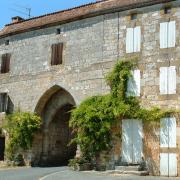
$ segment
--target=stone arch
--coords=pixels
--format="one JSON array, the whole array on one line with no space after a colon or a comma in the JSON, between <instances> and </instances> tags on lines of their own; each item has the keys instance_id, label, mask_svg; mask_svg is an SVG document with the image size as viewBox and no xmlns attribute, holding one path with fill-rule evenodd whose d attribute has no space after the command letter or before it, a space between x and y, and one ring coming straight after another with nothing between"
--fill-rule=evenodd
<instances>
[{"instance_id":1,"label":"stone arch","mask_svg":"<svg viewBox=\"0 0 180 180\"><path fill-rule=\"evenodd\" d=\"M69 159L73 158L75 155L76 149L75 145L68 146L69 143L73 136L72 132L68 125L70 117L70 112L76 105L74 99L70 93L62 87L55 85L49 89L43 94L38 102L36 107L35 112L41 116L43 123L42 130L35 136L33 146L32 152L33 151L32 163L35 165L52 166L63 165L67 165Z\"/></svg>"},{"instance_id":2,"label":"stone arch","mask_svg":"<svg viewBox=\"0 0 180 180\"><path fill-rule=\"evenodd\" d=\"M73 103L76 104L74 99L70 93L63 87L56 84L56 85L51 86L48 90L45 91L38 101L34 111L39 115L41 115L44 108L47 102L51 97L52 95L61 90L62 92L66 92L72 99Z\"/></svg>"}]
</instances>

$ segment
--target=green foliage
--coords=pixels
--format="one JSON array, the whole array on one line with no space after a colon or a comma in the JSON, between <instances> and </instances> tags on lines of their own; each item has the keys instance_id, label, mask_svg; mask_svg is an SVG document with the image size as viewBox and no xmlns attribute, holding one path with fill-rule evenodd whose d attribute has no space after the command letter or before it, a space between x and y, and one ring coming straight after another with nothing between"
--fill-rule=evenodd
<instances>
[{"instance_id":1,"label":"green foliage","mask_svg":"<svg viewBox=\"0 0 180 180\"><path fill-rule=\"evenodd\" d=\"M125 58L124 60L118 61L115 66L113 70L107 75L106 79L108 84L111 88L111 93L114 98L117 98L121 100L125 100L126 96L127 83L129 78L132 77L131 71L130 70L137 65L135 59L129 59L128 62Z\"/></svg>"},{"instance_id":2,"label":"green foliage","mask_svg":"<svg viewBox=\"0 0 180 180\"><path fill-rule=\"evenodd\" d=\"M33 136L36 131L40 129L41 124L41 120L40 117L32 113L28 112L16 112L12 114L5 117L4 128L8 133L8 140L6 148L6 154L7 158L12 160L15 156L17 152L19 149L26 150L30 149L32 145Z\"/></svg>"},{"instance_id":3,"label":"green foliage","mask_svg":"<svg viewBox=\"0 0 180 180\"><path fill-rule=\"evenodd\" d=\"M70 159L68 165L69 167L73 167L77 165L77 164L80 165L90 162L86 159L82 158L76 158L74 159Z\"/></svg>"},{"instance_id":4,"label":"green foliage","mask_svg":"<svg viewBox=\"0 0 180 180\"><path fill-rule=\"evenodd\" d=\"M76 135L72 142L79 144L84 157L92 158L97 156L102 151L110 149L111 147L113 136L112 129L112 125L118 121L126 118L129 119L140 119L147 122L154 121L159 121L162 117L169 116L176 112L173 110L162 110L157 107L152 107L152 109L146 109L141 107L139 99L135 97L126 95L127 89L128 80L132 77L131 70L136 67L137 61L136 57L131 59L118 61L113 69L106 78L107 82L111 89L111 91L109 94L100 96L93 96L82 102L80 106L72 111L72 116L70 121L70 125L73 129Z\"/></svg>"},{"instance_id":5,"label":"green foliage","mask_svg":"<svg viewBox=\"0 0 180 180\"><path fill-rule=\"evenodd\" d=\"M73 110L72 116L71 118L70 125L74 130L76 132L76 136L73 141L81 146L81 150L83 153L87 158L93 157L97 154L96 153L106 149L110 148L110 144L109 143L111 140L111 127L114 119L113 108L110 95L107 95L103 96L94 96L89 98L82 103L77 109Z\"/></svg>"}]
</instances>

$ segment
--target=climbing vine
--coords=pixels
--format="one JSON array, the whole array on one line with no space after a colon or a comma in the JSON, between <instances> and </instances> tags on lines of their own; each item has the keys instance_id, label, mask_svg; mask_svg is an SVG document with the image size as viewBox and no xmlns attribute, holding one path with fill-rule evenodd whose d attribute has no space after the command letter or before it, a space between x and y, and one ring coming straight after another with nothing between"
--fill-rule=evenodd
<instances>
[{"instance_id":1,"label":"climbing vine","mask_svg":"<svg viewBox=\"0 0 180 180\"><path fill-rule=\"evenodd\" d=\"M94 158L103 151L109 150L112 146L112 141L113 137L112 128L113 124L125 118L132 119L140 119L147 122L154 121L159 121L163 117L176 113L180 112L173 110L162 110L157 107L153 107L150 109L146 109L141 106L140 100L136 97L131 96L127 96L128 79L133 77L131 72L137 65L137 58L125 59L118 61L112 71L107 75L106 80L111 89L110 93L105 95L99 96L94 96L87 99L80 104L80 106L73 110L70 122L70 125L74 131L76 135L72 142L79 144L82 152L82 156L87 158Z\"/></svg>"},{"instance_id":2,"label":"climbing vine","mask_svg":"<svg viewBox=\"0 0 180 180\"><path fill-rule=\"evenodd\" d=\"M6 147L5 154L6 152L6 158L10 160L14 160L14 159L17 154L19 150L27 150L31 148L33 139L33 134L34 136L35 132L39 130L41 125L41 118L35 114L28 112L16 112L14 113L6 116L3 127L7 132L8 134L8 141Z\"/></svg>"}]
</instances>

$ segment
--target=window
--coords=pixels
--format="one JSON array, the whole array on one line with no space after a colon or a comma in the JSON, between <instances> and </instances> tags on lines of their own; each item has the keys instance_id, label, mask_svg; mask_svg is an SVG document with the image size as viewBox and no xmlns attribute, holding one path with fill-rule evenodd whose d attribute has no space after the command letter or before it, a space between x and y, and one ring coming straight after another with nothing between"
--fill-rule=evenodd
<instances>
[{"instance_id":1,"label":"window","mask_svg":"<svg viewBox=\"0 0 180 180\"><path fill-rule=\"evenodd\" d=\"M132 72L132 79L131 77L128 81L127 90L127 96L140 96L140 70L135 70L133 71Z\"/></svg>"},{"instance_id":2,"label":"window","mask_svg":"<svg viewBox=\"0 0 180 180\"><path fill-rule=\"evenodd\" d=\"M161 67L160 70L160 94L176 94L176 68L175 66L171 66L169 67Z\"/></svg>"},{"instance_id":3,"label":"window","mask_svg":"<svg viewBox=\"0 0 180 180\"><path fill-rule=\"evenodd\" d=\"M4 54L3 56L2 54L1 65L1 73L8 73L10 69L10 54Z\"/></svg>"},{"instance_id":4,"label":"window","mask_svg":"<svg viewBox=\"0 0 180 180\"><path fill-rule=\"evenodd\" d=\"M0 93L0 113L4 112L8 114L9 114L13 113L14 109L14 105L7 93Z\"/></svg>"},{"instance_id":5,"label":"window","mask_svg":"<svg viewBox=\"0 0 180 180\"><path fill-rule=\"evenodd\" d=\"M11 41L7 40L5 42L6 47L8 44L9 46L9 42Z\"/></svg>"},{"instance_id":6,"label":"window","mask_svg":"<svg viewBox=\"0 0 180 180\"><path fill-rule=\"evenodd\" d=\"M2 112L6 112L8 103L8 98L7 93L0 93L0 114Z\"/></svg>"},{"instance_id":7,"label":"window","mask_svg":"<svg viewBox=\"0 0 180 180\"><path fill-rule=\"evenodd\" d=\"M176 26L175 21L172 21L168 22L160 23L160 48L166 48L175 47L176 39Z\"/></svg>"},{"instance_id":8,"label":"window","mask_svg":"<svg viewBox=\"0 0 180 180\"><path fill-rule=\"evenodd\" d=\"M169 118L165 118L161 119L160 128L160 146L163 147L172 147L170 148L176 147L176 119L173 117L167 117Z\"/></svg>"},{"instance_id":9,"label":"window","mask_svg":"<svg viewBox=\"0 0 180 180\"><path fill-rule=\"evenodd\" d=\"M164 14L170 14L171 12L171 7L165 7L164 10Z\"/></svg>"},{"instance_id":10,"label":"window","mask_svg":"<svg viewBox=\"0 0 180 180\"><path fill-rule=\"evenodd\" d=\"M160 175L163 176L174 177L172 176L176 177L177 175L177 154L175 153L160 153Z\"/></svg>"},{"instance_id":11,"label":"window","mask_svg":"<svg viewBox=\"0 0 180 180\"><path fill-rule=\"evenodd\" d=\"M56 34L61 34L61 29L59 28L57 29L56 30Z\"/></svg>"},{"instance_id":12,"label":"window","mask_svg":"<svg viewBox=\"0 0 180 180\"><path fill-rule=\"evenodd\" d=\"M57 65L62 64L63 49L63 43L58 43L60 44L53 44L51 48L52 48L51 61L51 65Z\"/></svg>"},{"instance_id":13,"label":"window","mask_svg":"<svg viewBox=\"0 0 180 180\"><path fill-rule=\"evenodd\" d=\"M132 15L131 13L131 20L136 20L137 18L137 13L133 13Z\"/></svg>"},{"instance_id":14,"label":"window","mask_svg":"<svg viewBox=\"0 0 180 180\"><path fill-rule=\"evenodd\" d=\"M141 47L141 30L140 26L138 26L134 28L127 28L126 37L126 53L128 53L139 52Z\"/></svg>"}]
</instances>

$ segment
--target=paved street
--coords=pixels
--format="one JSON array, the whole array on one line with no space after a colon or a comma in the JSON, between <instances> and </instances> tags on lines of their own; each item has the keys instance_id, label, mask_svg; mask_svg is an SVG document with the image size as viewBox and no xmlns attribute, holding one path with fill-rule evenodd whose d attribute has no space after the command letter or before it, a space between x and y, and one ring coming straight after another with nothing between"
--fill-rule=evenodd
<instances>
[{"instance_id":1,"label":"paved street","mask_svg":"<svg viewBox=\"0 0 180 180\"><path fill-rule=\"evenodd\" d=\"M108 175L103 173L93 172L75 172L70 170L66 167L57 167L55 168L24 168L18 169L4 170L0 170L0 180L171 180L176 179L180 180L180 178L166 178L160 177L162 178L156 177L149 177L129 176L116 176Z\"/></svg>"}]
</instances>

